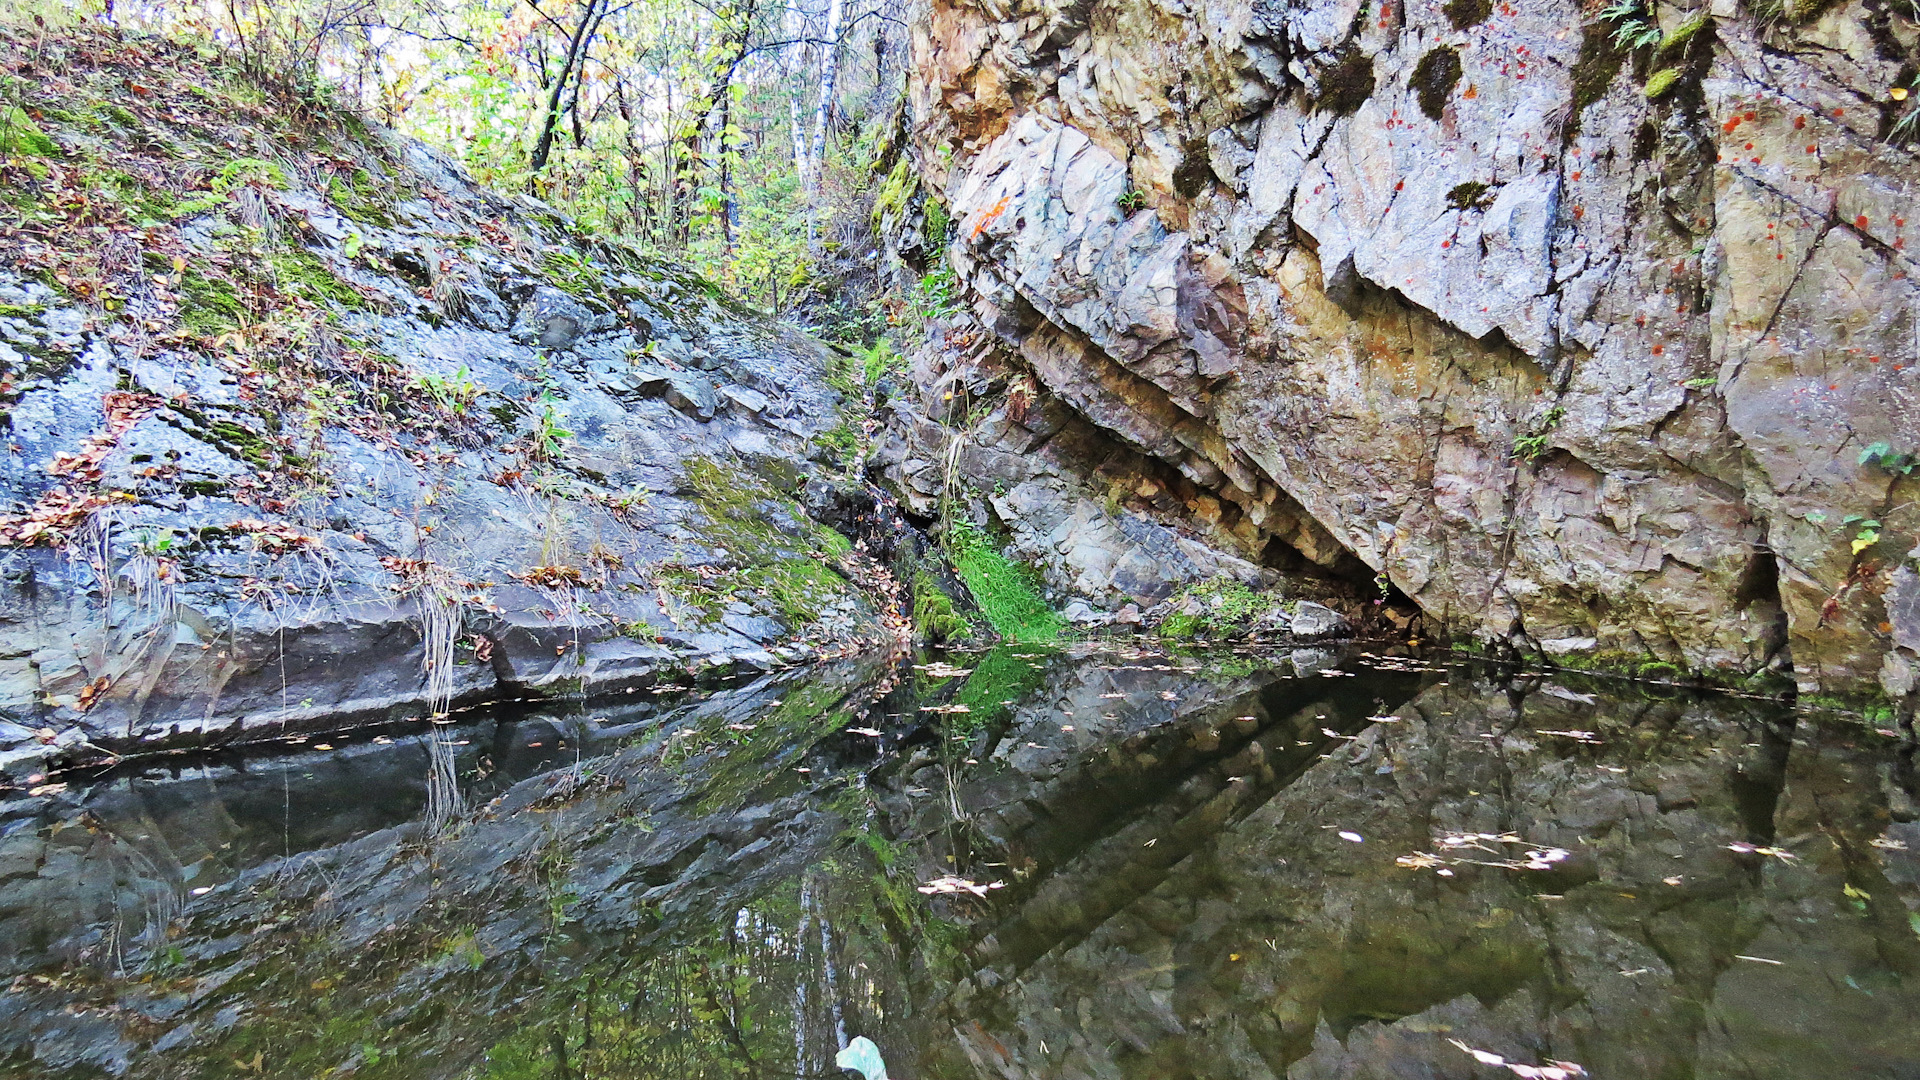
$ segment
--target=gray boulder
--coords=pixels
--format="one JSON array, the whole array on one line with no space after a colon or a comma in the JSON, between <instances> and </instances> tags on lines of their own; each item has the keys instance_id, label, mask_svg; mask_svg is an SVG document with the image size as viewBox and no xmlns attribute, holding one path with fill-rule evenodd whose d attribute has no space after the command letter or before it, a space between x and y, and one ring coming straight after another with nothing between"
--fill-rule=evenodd
<instances>
[{"instance_id":1,"label":"gray boulder","mask_svg":"<svg viewBox=\"0 0 1920 1080\"><path fill-rule=\"evenodd\" d=\"M1300 601L1290 621L1289 629L1294 637L1302 639L1314 639L1351 636L1352 625L1343 615L1323 605L1309 601Z\"/></svg>"}]
</instances>

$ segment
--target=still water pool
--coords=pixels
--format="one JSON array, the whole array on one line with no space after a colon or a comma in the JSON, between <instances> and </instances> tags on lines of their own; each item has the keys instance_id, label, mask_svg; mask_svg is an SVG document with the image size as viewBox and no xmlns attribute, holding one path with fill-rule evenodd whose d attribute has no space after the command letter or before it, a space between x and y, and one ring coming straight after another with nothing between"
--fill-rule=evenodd
<instances>
[{"instance_id":1,"label":"still water pool","mask_svg":"<svg viewBox=\"0 0 1920 1080\"><path fill-rule=\"evenodd\" d=\"M1700 1078L1920 1077L1920 845L1909 746L1890 732L1754 700L1365 653L1204 654L1007 648L910 664L855 659L697 693L637 694L612 703L505 707L454 727L282 744L266 753L130 766L0 806L0 1076L776 1079L836 1077L835 1052L857 1035L878 1043L895 1079L1499 1077Z\"/></svg>"}]
</instances>

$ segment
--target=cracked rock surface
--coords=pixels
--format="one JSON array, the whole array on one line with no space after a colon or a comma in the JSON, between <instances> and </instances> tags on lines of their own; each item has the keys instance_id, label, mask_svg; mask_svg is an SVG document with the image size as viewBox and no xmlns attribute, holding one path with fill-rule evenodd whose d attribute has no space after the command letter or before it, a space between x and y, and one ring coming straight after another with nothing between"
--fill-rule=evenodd
<instances>
[{"instance_id":1,"label":"cracked rock surface","mask_svg":"<svg viewBox=\"0 0 1920 1080\"><path fill-rule=\"evenodd\" d=\"M1920 48L1913 12L1862 0L1768 20L1735 3L1660 5L1658 45L1617 45L1616 24L1569 0L1203 3L937 0L915 40L913 96L917 163L954 222L948 256L971 288L978 322L1053 401L1206 493L1172 510L1253 560L1276 538L1328 567L1331 548L1380 572L1433 619L1540 654L1673 664L1739 679L1770 668L1809 689L1906 693L1915 654L1898 633L1912 588L1899 572L1920 534L1915 481L1870 452L1913 452L1920 426L1920 291L1914 276L1920 158L1889 89L1910 79Z\"/></svg>"}]
</instances>

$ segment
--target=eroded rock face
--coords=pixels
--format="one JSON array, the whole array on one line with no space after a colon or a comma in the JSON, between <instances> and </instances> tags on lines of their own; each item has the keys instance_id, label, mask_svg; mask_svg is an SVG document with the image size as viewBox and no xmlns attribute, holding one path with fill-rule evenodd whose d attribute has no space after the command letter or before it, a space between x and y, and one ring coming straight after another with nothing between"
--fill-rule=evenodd
<instances>
[{"instance_id":1,"label":"eroded rock face","mask_svg":"<svg viewBox=\"0 0 1920 1080\"><path fill-rule=\"evenodd\" d=\"M976 296L976 312L1050 393L1092 423L1235 506L1249 550L1276 536L1308 551L1317 532L1380 572L1434 618L1550 655L1600 652L1739 674L1789 666L1803 687L1871 687L1896 643L1884 594L1920 526L1912 481L1865 451L1909 452L1920 435L1920 340L1910 217L1920 174L1913 149L1886 136L1914 102L1886 93L1913 67L1920 30L1911 17L1860 1L1765 23L1733 4L1661 12L1662 43L1631 50L1612 42L1617 26L1563 0L1491 5L1386 2L1009 4L940 0L916 38L914 102L918 163L956 223L949 256Z\"/></svg>"}]
</instances>

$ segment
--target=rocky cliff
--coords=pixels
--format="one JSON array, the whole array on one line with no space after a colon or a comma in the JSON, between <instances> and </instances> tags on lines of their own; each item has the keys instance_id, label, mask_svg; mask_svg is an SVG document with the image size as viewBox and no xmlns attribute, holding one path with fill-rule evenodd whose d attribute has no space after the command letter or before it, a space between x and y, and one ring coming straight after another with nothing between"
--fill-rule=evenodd
<instances>
[{"instance_id":1,"label":"rocky cliff","mask_svg":"<svg viewBox=\"0 0 1920 1080\"><path fill-rule=\"evenodd\" d=\"M932 221L971 310L923 362L922 401L951 400L955 386L980 394L966 452L1051 453L1113 523L1169 528L1258 569L1290 565L1349 579L1374 575L1439 623L1549 659L1703 670L1736 679L1790 674L1802 689L1911 691L1920 631L1914 456L1920 445L1920 287L1912 280L1920 30L1912 10L1884 2L1576 5L1565 0L1304 0L1300 3L936 0L916 35L911 94L914 159L935 208L897 223ZM1115 578L1112 559L1152 545L1101 545L1098 560L1075 554L1071 529L1032 538L1060 566L1146 600L1168 581ZM924 439L908 424L886 467L911 500L950 435ZM1020 473L984 497L1018 534L1032 478ZM1092 457L1043 449L1060 431L1104 438ZM1076 501L1046 497L1068 518Z\"/></svg>"},{"instance_id":2,"label":"rocky cliff","mask_svg":"<svg viewBox=\"0 0 1920 1080\"><path fill-rule=\"evenodd\" d=\"M0 714L0 770L29 776L51 755L224 741L423 717L460 699L618 691L713 668L764 668L893 640L885 573L800 505L821 505L815 437L836 422L835 354L801 333L727 301L715 286L640 252L583 235L541 203L482 190L446 159L319 103L277 100L191 49L92 33L0 39L0 55L25 99L1 127L0 397L10 450L0 467Z\"/></svg>"}]
</instances>

